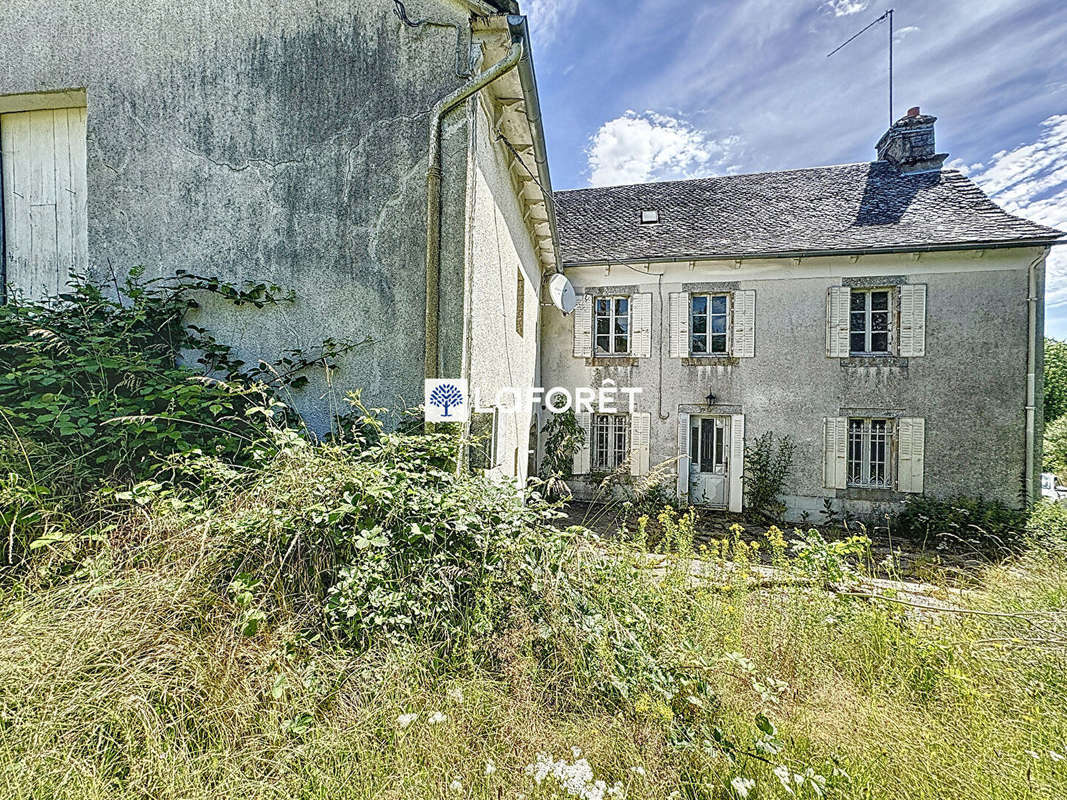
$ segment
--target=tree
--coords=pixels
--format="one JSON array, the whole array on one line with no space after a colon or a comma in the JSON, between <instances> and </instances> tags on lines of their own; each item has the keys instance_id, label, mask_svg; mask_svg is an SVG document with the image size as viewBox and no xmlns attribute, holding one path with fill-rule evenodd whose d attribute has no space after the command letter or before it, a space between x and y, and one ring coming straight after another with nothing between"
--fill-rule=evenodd
<instances>
[{"instance_id":1,"label":"tree","mask_svg":"<svg viewBox=\"0 0 1067 800\"><path fill-rule=\"evenodd\" d=\"M429 404L443 408L442 416L449 417L449 409L463 403L463 395L460 389L456 386L452 384L440 384L433 389L429 398Z\"/></svg>"},{"instance_id":2,"label":"tree","mask_svg":"<svg viewBox=\"0 0 1067 800\"><path fill-rule=\"evenodd\" d=\"M1045 338L1044 367L1044 413L1046 425L1050 423L1067 413L1067 341Z\"/></svg>"},{"instance_id":3,"label":"tree","mask_svg":"<svg viewBox=\"0 0 1067 800\"><path fill-rule=\"evenodd\" d=\"M1063 478L1067 478L1067 415L1059 417L1045 427L1043 461L1045 471L1052 472Z\"/></svg>"}]
</instances>

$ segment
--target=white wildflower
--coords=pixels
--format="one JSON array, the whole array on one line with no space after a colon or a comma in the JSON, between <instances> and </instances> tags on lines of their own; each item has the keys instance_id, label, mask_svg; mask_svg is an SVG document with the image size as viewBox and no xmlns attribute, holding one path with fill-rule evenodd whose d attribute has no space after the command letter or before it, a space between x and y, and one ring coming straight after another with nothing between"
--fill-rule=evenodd
<instances>
[{"instance_id":1,"label":"white wildflower","mask_svg":"<svg viewBox=\"0 0 1067 800\"><path fill-rule=\"evenodd\" d=\"M459 779L453 779L449 786L450 790L454 792L459 793L463 791L463 785Z\"/></svg>"},{"instance_id":2,"label":"white wildflower","mask_svg":"<svg viewBox=\"0 0 1067 800\"><path fill-rule=\"evenodd\" d=\"M397 725L402 729L407 727L417 719L419 715L416 713L406 713L400 715L397 719Z\"/></svg>"},{"instance_id":3,"label":"white wildflower","mask_svg":"<svg viewBox=\"0 0 1067 800\"><path fill-rule=\"evenodd\" d=\"M642 766L638 765L630 768L630 771L640 776L646 776L646 771Z\"/></svg>"},{"instance_id":4,"label":"white wildflower","mask_svg":"<svg viewBox=\"0 0 1067 800\"><path fill-rule=\"evenodd\" d=\"M572 754L576 760L572 764L563 759L556 761L548 754L538 752L536 761L526 767L526 773L534 778L535 783L539 785L548 778L552 778L565 793L580 800L604 800L605 796L618 800L625 800L625 792L620 782L609 786L604 780L595 780L592 768L586 759L580 757L582 751L578 748L572 748Z\"/></svg>"},{"instance_id":5,"label":"white wildflower","mask_svg":"<svg viewBox=\"0 0 1067 800\"><path fill-rule=\"evenodd\" d=\"M1040 760L1041 756L1036 752L1032 750L1026 750L1025 753L1031 757L1036 760Z\"/></svg>"},{"instance_id":6,"label":"white wildflower","mask_svg":"<svg viewBox=\"0 0 1067 800\"><path fill-rule=\"evenodd\" d=\"M1064 760L1065 756L1055 751L1050 750L1049 755L1052 760L1056 762Z\"/></svg>"},{"instance_id":7,"label":"white wildflower","mask_svg":"<svg viewBox=\"0 0 1067 800\"><path fill-rule=\"evenodd\" d=\"M437 711L430 715L428 719L428 724L437 724L445 722L447 718L445 714L439 711Z\"/></svg>"},{"instance_id":8,"label":"white wildflower","mask_svg":"<svg viewBox=\"0 0 1067 800\"><path fill-rule=\"evenodd\" d=\"M457 704L462 704L465 699L462 689L455 687L457 688L450 689L447 694L450 700L451 700Z\"/></svg>"},{"instance_id":9,"label":"white wildflower","mask_svg":"<svg viewBox=\"0 0 1067 800\"><path fill-rule=\"evenodd\" d=\"M755 780L738 776L731 780L731 786L736 795L740 798L747 798L750 792L756 785Z\"/></svg>"},{"instance_id":10,"label":"white wildflower","mask_svg":"<svg viewBox=\"0 0 1067 800\"><path fill-rule=\"evenodd\" d=\"M488 759L485 764L485 775L490 776L496 772L496 768L495 764L492 759Z\"/></svg>"}]
</instances>

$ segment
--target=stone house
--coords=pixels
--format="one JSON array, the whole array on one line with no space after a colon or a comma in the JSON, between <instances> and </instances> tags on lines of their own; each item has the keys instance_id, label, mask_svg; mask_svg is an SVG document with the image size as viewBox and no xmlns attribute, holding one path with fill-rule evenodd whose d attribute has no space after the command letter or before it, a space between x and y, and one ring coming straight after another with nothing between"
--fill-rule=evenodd
<instances>
[{"instance_id":1,"label":"stone house","mask_svg":"<svg viewBox=\"0 0 1067 800\"><path fill-rule=\"evenodd\" d=\"M541 354L544 385L643 387L636 414L579 414L588 442L575 459L575 490L589 495L606 474L618 469L642 476L662 465L678 495L694 503L738 511L743 508L745 447L765 432L790 436L797 445L785 500L791 519L821 511L827 498L836 509L863 514L917 494L982 496L1015 505L1037 494L1040 474L1044 269L1046 253L1061 233L1006 214L959 172L941 168L946 156L934 152L934 118L913 109L881 137L875 162L779 172L557 192L561 261L580 299L572 317L546 316Z\"/></svg>"},{"instance_id":2,"label":"stone house","mask_svg":"<svg viewBox=\"0 0 1067 800\"><path fill-rule=\"evenodd\" d=\"M1 269L6 290L33 297L57 293L75 271L109 284L137 264L152 278L183 270L228 281L273 282L294 292L294 303L258 310L208 300L196 320L250 363L273 360L289 349L313 352L326 338L357 343L332 375L311 371L309 384L291 398L313 428L326 430L349 390L361 387L368 406L395 407L421 404L424 376L463 376L489 394L503 381L524 385L536 382L542 275L557 268L553 211L543 194L551 190L527 26L513 0L292 0L282 6L269 0L119 3L111 1L8 0L0 6ZM525 477L531 413L498 420L494 455L500 472Z\"/></svg>"}]
</instances>

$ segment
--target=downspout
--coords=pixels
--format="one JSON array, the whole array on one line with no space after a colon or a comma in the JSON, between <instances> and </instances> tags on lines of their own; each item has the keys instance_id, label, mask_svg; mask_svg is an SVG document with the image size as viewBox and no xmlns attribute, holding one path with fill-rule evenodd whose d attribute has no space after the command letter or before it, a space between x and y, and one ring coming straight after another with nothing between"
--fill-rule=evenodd
<instances>
[{"instance_id":1,"label":"downspout","mask_svg":"<svg viewBox=\"0 0 1067 800\"><path fill-rule=\"evenodd\" d=\"M1028 295L1027 300L1028 322L1028 339L1025 410L1025 487L1024 492L1028 506L1035 500L1036 434L1037 375L1038 347L1044 344L1039 342L1039 334L1037 322L1038 314L1037 304L1043 293L1038 284L1038 271L1048 254L1050 248L1046 248L1041 256L1031 262L1028 269Z\"/></svg>"},{"instance_id":2,"label":"downspout","mask_svg":"<svg viewBox=\"0 0 1067 800\"><path fill-rule=\"evenodd\" d=\"M508 21L512 36L512 43L507 54L503 59L479 74L436 103L431 114L427 184L427 200L425 278L426 287L425 312L424 377L429 379L438 377L440 248L441 244L441 181L442 177L441 128L444 116L475 93L512 69L520 62L524 49L521 28L512 20L523 20L522 17L509 16Z\"/></svg>"}]
</instances>

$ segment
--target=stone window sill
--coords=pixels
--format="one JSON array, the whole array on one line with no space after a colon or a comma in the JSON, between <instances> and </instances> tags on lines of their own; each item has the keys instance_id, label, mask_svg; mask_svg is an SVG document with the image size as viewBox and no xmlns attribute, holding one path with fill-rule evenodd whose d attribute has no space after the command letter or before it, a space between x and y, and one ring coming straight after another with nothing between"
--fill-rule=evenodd
<instances>
[{"instance_id":1,"label":"stone window sill","mask_svg":"<svg viewBox=\"0 0 1067 800\"><path fill-rule=\"evenodd\" d=\"M836 490L836 498L843 499L865 501L878 503L883 502L900 502L907 498L908 494L889 488L869 488L853 486Z\"/></svg>"},{"instance_id":2,"label":"stone window sill","mask_svg":"<svg viewBox=\"0 0 1067 800\"><path fill-rule=\"evenodd\" d=\"M864 355L862 356L852 356L840 359L841 366L846 368L869 367L883 367L904 368L908 367L909 359L905 357L901 357L886 355Z\"/></svg>"},{"instance_id":3,"label":"stone window sill","mask_svg":"<svg viewBox=\"0 0 1067 800\"><path fill-rule=\"evenodd\" d=\"M630 367L637 366L638 359L633 356L596 356L598 357L587 358L585 362L586 366L591 367Z\"/></svg>"},{"instance_id":4,"label":"stone window sill","mask_svg":"<svg viewBox=\"0 0 1067 800\"><path fill-rule=\"evenodd\" d=\"M689 356L682 359L683 366L738 366L741 360L737 357L719 356Z\"/></svg>"}]
</instances>

